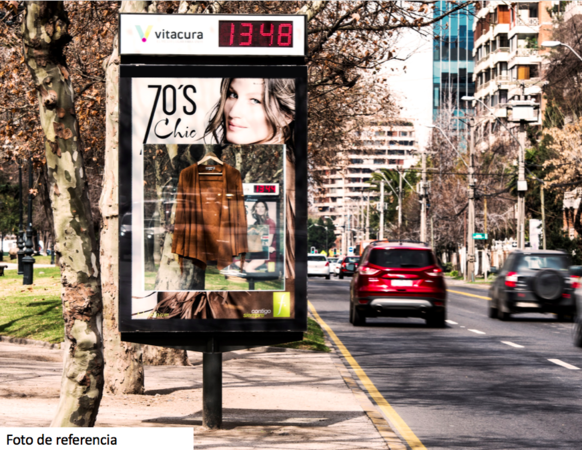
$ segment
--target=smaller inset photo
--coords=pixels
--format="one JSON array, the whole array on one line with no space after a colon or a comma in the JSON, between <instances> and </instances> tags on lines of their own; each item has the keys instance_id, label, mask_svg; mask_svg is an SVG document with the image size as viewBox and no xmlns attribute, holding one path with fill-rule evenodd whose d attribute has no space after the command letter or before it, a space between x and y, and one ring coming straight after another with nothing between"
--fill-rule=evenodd
<instances>
[{"instance_id":1,"label":"smaller inset photo","mask_svg":"<svg viewBox=\"0 0 582 450\"><path fill-rule=\"evenodd\" d=\"M144 290L149 291L280 291L285 289L285 257L284 238L285 226L284 145L183 145L149 144L144 146L144 196L143 201L144 233L143 262Z\"/></svg>"}]
</instances>

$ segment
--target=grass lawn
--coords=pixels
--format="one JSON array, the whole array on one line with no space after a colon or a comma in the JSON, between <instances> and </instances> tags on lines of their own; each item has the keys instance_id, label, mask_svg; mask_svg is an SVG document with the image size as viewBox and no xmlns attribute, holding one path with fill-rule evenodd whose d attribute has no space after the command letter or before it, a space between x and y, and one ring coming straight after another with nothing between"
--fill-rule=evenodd
<instances>
[{"instance_id":1,"label":"grass lawn","mask_svg":"<svg viewBox=\"0 0 582 450\"><path fill-rule=\"evenodd\" d=\"M324 334L319 324L314 320L308 317L308 329L304 336L303 340L289 343L276 345L276 347L291 348L298 349L311 350L325 352L330 352L331 350L325 345L324 338Z\"/></svg>"},{"instance_id":2,"label":"grass lawn","mask_svg":"<svg viewBox=\"0 0 582 450\"><path fill-rule=\"evenodd\" d=\"M62 316L60 270L56 268L36 268L34 272L34 284L30 286L22 286L22 276L17 275L17 270L5 270L5 276L0 277L0 335L31 339L54 343L58 343L64 341L64 324Z\"/></svg>"}]
</instances>

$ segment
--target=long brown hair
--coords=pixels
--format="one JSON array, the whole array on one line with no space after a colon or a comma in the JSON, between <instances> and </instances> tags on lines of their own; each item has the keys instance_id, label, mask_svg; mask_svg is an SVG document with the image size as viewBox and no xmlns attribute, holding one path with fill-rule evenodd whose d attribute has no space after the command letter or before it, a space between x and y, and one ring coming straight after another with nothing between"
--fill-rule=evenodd
<instances>
[{"instance_id":1,"label":"long brown hair","mask_svg":"<svg viewBox=\"0 0 582 450\"><path fill-rule=\"evenodd\" d=\"M293 134L295 114L295 79L281 79L263 78L263 104L268 124L271 129L271 133L270 140L276 137L278 133L282 134L282 143L293 144ZM226 143L226 125L224 115L225 105L230 87L233 78L223 78L220 89L221 95L220 99L211 111L211 118L205 132L204 137L212 135L218 144ZM284 118L282 123L281 118Z\"/></svg>"}]
</instances>

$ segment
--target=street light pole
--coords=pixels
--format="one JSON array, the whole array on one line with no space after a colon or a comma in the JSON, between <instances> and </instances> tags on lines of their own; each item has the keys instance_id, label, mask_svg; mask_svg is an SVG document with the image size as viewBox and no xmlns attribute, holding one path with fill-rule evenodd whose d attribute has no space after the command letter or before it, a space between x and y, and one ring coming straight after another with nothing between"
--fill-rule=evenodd
<instances>
[{"instance_id":1,"label":"street light pole","mask_svg":"<svg viewBox=\"0 0 582 450\"><path fill-rule=\"evenodd\" d=\"M474 119L470 119L468 123L470 135L469 160L468 201L468 233L467 240L468 244L467 267L467 279L474 282L475 260L475 244L473 235L475 228L475 181L473 176L474 172L474 127L475 129Z\"/></svg>"},{"instance_id":2,"label":"street light pole","mask_svg":"<svg viewBox=\"0 0 582 450\"><path fill-rule=\"evenodd\" d=\"M559 41L545 41L541 43L541 46L546 47L552 48L553 47L563 46L567 48L571 51L582 61L582 56L579 55L572 47L567 44L563 43Z\"/></svg>"},{"instance_id":3,"label":"street light pole","mask_svg":"<svg viewBox=\"0 0 582 450\"><path fill-rule=\"evenodd\" d=\"M19 164L19 227L17 241L18 250L17 255L17 260L18 266L17 275L23 275L23 266L22 259L24 255L24 242L23 235L24 231L23 220L23 216L22 181L22 162L20 159Z\"/></svg>"},{"instance_id":4,"label":"street light pole","mask_svg":"<svg viewBox=\"0 0 582 450\"><path fill-rule=\"evenodd\" d=\"M368 240L369 240L370 217L370 193L368 190L367 200L366 213L367 211L366 220L366 226L365 239Z\"/></svg>"},{"instance_id":5,"label":"street light pole","mask_svg":"<svg viewBox=\"0 0 582 450\"><path fill-rule=\"evenodd\" d=\"M420 242L427 242L427 225L426 190L426 152L421 152L422 166L422 174L420 191L421 201L421 211L420 236Z\"/></svg>"},{"instance_id":6,"label":"street light pole","mask_svg":"<svg viewBox=\"0 0 582 450\"><path fill-rule=\"evenodd\" d=\"M26 250L24 251L25 255L22 259L23 271L23 285L33 285L33 266L35 261L32 255L34 254L32 236L33 232L32 227L32 187L33 179L32 172L33 168L32 161L32 157L30 154L29 159L29 178L28 187L29 191L28 200L28 212L26 234Z\"/></svg>"},{"instance_id":7,"label":"street light pole","mask_svg":"<svg viewBox=\"0 0 582 450\"><path fill-rule=\"evenodd\" d=\"M517 224L518 232L518 248L523 250L525 247L525 195L527 188L525 177L525 157L524 153L526 137L525 123L521 120L519 127L519 141L520 143L518 151L518 204L517 202L518 210L518 220Z\"/></svg>"},{"instance_id":8,"label":"street light pole","mask_svg":"<svg viewBox=\"0 0 582 450\"><path fill-rule=\"evenodd\" d=\"M381 193L380 198L380 218L379 233L378 240L383 240L384 238L384 211L385 207L384 202L384 182L382 179L380 182Z\"/></svg>"}]
</instances>

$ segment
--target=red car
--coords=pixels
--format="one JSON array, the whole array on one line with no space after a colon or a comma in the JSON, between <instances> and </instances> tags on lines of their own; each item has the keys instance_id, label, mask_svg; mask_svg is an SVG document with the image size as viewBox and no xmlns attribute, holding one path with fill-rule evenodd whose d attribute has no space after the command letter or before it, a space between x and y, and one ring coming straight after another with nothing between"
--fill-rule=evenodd
<instances>
[{"instance_id":1,"label":"red car","mask_svg":"<svg viewBox=\"0 0 582 450\"><path fill-rule=\"evenodd\" d=\"M361 258L360 264L351 282L350 295L350 322L355 326L365 325L366 317L417 317L425 319L428 326L444 327L446 318L446 287L442 271L432 250L423 243L399 241L395 242L372 242L365 250Z\"/></svg>"}]
</instances>

